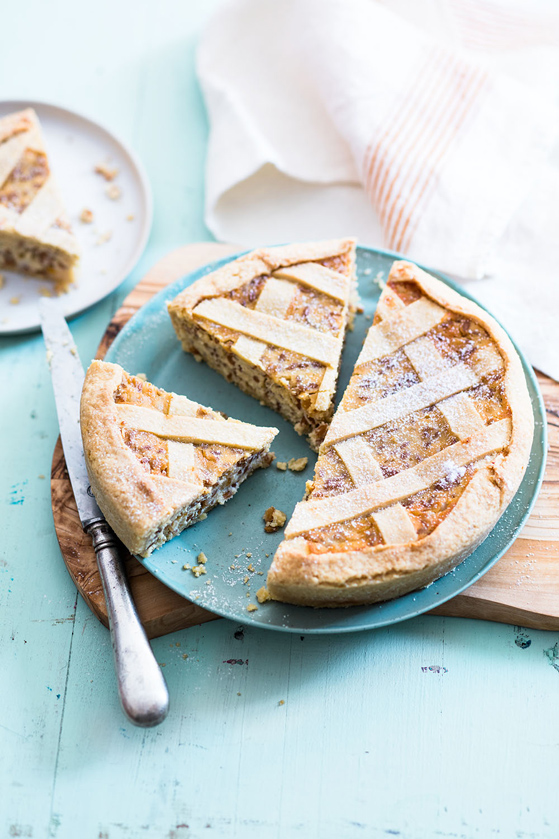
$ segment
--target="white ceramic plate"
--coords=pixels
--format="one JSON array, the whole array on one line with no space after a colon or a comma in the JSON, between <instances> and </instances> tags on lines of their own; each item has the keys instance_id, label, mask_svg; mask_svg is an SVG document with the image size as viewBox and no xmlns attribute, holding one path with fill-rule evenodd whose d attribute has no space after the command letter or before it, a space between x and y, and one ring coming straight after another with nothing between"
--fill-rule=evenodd
<instances>
[{"instance_id":1,"label":"white ceramic plate","mask_svg":"<svg viewBox=\"0 0 559 839\"><path fill-rule=\"evenodd\" d=\"M66 109L45 102L15 101L0 101L0 116L28 107L35 109L41 122L52 171L59 185L69 218L82 250L77 283L62 298L66 317L76 315L108 295L126 278L141 256L150 232L152 217L152 198L148 180L141 164L132 152L110 132L97 123ZM41 288L50 285L44 280L36 280L2 270L6 282L0 292L0 334L15 334L39 329L38 305ZM93 170L96 165L104 162L118 168L118 175L112 183L119 187L122 197L113 201L105 194L109 183ZM94 222L86 225L78 218L85 207L93 212ZM20 298L17 306L10 302L13 298ZM101 242L110 231L110 239Z\"/></svg>"}]
</instances>

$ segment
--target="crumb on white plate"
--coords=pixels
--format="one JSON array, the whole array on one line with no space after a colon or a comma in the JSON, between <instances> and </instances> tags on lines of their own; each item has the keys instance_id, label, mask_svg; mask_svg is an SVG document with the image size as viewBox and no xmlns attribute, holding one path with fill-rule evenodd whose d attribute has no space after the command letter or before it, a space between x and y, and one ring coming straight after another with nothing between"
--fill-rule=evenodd
<instances>
[{"instance_id":1,"label":"crumb on white plate","mask_svg":"<svg viewBox=\"0 0 559 839\"><path fill-rule=\"evenodd\" d=\"M96 165L94 169L95 173L99 174L105 178L105 180L110 181L114 180L118 174L118 167L111 166L106 163L101 163Z\"/></svg>"},{"instance_id":2,"label":"crumb on white plate","mask_svg":"<svg viewBox=\"0 0 559 839\"><path fill-rule=\"evenodd\" d=\"M96 241L96 245L100 245L105 243L109 241L112 237L112 232L113 231L109 230L102 233L98 236L98 237Z\"/></svg>"}]
</instances>

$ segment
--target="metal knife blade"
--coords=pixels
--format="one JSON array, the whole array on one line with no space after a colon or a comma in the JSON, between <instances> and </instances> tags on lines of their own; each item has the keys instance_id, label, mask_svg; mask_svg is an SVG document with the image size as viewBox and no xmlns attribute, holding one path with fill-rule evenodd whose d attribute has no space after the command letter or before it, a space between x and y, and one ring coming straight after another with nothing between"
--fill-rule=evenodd
<instances>
[{"instance_id":1,"label":"metal knife blade","mask_svg":"<svg viewBox=\"0 0 559 839\"><path fill-rule=\"evenodd\" d=\"M84 371L72 335L64 317L59 301L43 298L39 304L42 331L47 349L47 358L50 368L62 443L68 472L82 525L85 530L92 520L100 518L102 514L91 491L85 461L80 426L80 400L84 379Z\"/></svg>"}]
</instances>

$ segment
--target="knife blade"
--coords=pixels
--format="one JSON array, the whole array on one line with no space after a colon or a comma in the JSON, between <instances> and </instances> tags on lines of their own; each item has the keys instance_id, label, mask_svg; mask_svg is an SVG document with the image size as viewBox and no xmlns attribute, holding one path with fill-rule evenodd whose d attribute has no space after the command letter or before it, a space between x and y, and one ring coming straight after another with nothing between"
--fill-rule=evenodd
<instances>
[{"instance_id":1,"label":"knife blade","mask_svg":"<svg viewBox=\"0 0 559 839\"><path fill-rule=\"evenodd\" d=\"M82 526L86 532L89 523L103 516L91 491L85 462L80 425L80 401L84 378L84 371L71 332L59 308L46 297L40 302L41 322L53 387L61 437L67 469Z\"/></svg>"},{"instance_id":2,"label":"knife blade","mask_svg":"<svg viewBox=\"0 0 559 839\"><path fill-rule=\"evenodd\" d=\"M84 371L70 330L64 317L59 301L46 298L40 301L40 317L52 380L61 438L67 468L83 529L91 536L102 582L108 612L120 701L126 715L133 724L145 727L158 725L168 715L169 695L162 672L156 661L134 605L115 535L105 520L91 490L85 462L80 425L80 401L84 378Z\"/></svg>"}]
</instances>

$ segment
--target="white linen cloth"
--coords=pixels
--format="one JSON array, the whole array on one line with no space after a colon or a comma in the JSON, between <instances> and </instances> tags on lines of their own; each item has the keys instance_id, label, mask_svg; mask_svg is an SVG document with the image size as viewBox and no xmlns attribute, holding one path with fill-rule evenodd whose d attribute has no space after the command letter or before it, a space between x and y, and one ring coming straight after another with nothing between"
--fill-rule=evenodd
<instances>
[{"instance_id":1,"label":"white linen cloth","mask_svg":"<svg viewBox=\"0 0 559 839\"><path fill-rule=\"evenodd\" d=\"M206 222L216 238L248 246L356 235L361 243L389 249L456 277L503 322L537 368L559 380L559 15L552 2L515 0L266 0L230 0L218 9L204 34L198 51L198 73L211 121L206 183Z\"/></svg>"}]
</instances>

